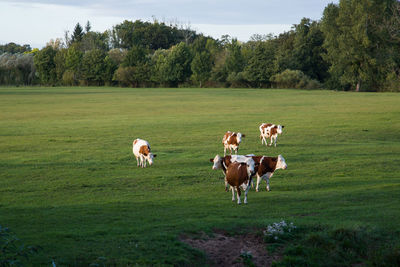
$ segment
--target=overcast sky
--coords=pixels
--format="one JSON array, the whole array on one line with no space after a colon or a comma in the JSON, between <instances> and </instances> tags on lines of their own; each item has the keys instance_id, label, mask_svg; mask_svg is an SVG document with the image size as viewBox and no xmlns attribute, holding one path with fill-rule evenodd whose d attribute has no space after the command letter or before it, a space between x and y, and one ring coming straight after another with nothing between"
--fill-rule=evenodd
<instances>
[{"instance_id":1,"label":"overcast sky","mask_svg":"<svg viewBox=\"0 0 400 267\"><path fill-rule=\"evenodd\" d=\"M317 20L321 18L324 9L328 3L337 3L337 0L237 0L118 0L34 0L0 0L0 44L12 42L20 44L29 44L33 47L42 48L50 39L63 38L66 30L71 32L78 21L83 27L89 19L93 30L102 32L109 29L125 20L135 20L152 21L154 17L160 21L171 22L177 22L183 25L188 25L197 32L217 38L226 33L242 41L246 41L254 34L277 34L290 30L291 26L300 22L301 18L305 17Z\"/></svg>"}]
</instances>

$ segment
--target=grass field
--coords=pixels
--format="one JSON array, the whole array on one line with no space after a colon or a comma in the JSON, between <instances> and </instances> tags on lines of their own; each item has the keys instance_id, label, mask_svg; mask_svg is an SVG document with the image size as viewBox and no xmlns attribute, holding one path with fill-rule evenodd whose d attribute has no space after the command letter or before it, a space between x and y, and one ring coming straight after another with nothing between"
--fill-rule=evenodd
<instances>
[{"instance_id":1,"label":"grass field","mask_svg":"<svg viewBox=\"0 0 400 267\"><path fill-rule=\"evenodd\" d=\"M180 242L179 235L224 229L233 232L265 227L270 223L284 219L301 226L322 225L333 228L366 226L396 235L400 234L400 94L320 91L236 89L137 89L103 88L4 88L0 89L0 225L10 228L25 244L42 246L41 252L28 259L32 265L51 265L52 261L59 266L84 266L104 260L108 265L205 265L205 255ZM271 191L266 193L264 181L260 193L250 189L247 205L238 205L231 201L231 194L224 191L222 171L212 171L209 159L223 152L222 137L226 130L238 131L247 134L240 147L240 154L252 153L273 156L283 154L289 169L277 171L271 181ZM138 137L148 140L157 157L153 166L145 169L137 168L132 152L132 141ZM274 148L261 146L258 128L261 122L285 124L284 132L278 139L278 146Z\"/></svg>"}]
</instances>

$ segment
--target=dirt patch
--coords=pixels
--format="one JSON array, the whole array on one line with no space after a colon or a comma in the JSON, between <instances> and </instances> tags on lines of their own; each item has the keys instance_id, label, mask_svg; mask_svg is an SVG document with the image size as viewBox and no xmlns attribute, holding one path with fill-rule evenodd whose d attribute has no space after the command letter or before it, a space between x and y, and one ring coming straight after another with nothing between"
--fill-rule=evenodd
<instances>
[{"instance_id":1,"label":"dirt patch","mask_svg":"<svg viewBox=\"0 0 400 267\"><path fill-rule=\"evenodd\" d=\"M272 262L279 260L282 256L269 254L266 249L266 244L261 236L252 233L244 234L245 235L230 236L222 232L216 232L212 237L202 234L200 238L181 237L181 241L191 246L192 247L205 252L211 266L246 266L246 259L251 261L255 266L271 266Z\"/></svg>"}]
</instances>

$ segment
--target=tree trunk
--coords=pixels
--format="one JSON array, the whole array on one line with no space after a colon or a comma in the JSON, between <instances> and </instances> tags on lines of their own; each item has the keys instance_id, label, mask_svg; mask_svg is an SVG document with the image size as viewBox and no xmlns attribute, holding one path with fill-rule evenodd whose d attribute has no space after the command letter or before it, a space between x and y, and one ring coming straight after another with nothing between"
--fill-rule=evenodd
<instances>
[{"instance_id":1,"label":"tree trunk","mask_svg":"<svg viewBox=\"0 0 400 267\"><path fill-rule=\"evenodd\" d=\"M360 91L361 81L358 81L356 86L356 90L354 91L359 92Z\"/></svg>"}]
</instances>

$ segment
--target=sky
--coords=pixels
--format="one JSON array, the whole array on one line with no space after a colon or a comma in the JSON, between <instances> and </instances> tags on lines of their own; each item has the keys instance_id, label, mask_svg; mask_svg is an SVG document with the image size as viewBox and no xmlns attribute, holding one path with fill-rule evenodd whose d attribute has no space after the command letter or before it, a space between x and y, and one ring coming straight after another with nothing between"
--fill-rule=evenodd
<instances>
[{"instance_id":1,"label":"sky","mask_svg":"<svg viewBox=\"0 0 400 267\"><path fill-rule=\"evenodd\" d=\"M154 18L161 22L174 23L187 27L214 38L219 38L223 35L227 34L241 41L248 41L253 34L271 34L276 35L290 30L293 24L298 24L303 17L315 20L321 19L324 8L330 3L337 3L338 0L233 0L108 0L30 0L0 0L0 45L12 42L19 44L29 44L34 48L42 48L50 39L63 38L66 31L72 32L78 22L83 26L90 20L92 30L102 32L126 20L134 21L138 19L145 21L153 21Z\"/></svg>"}]
</instances>

